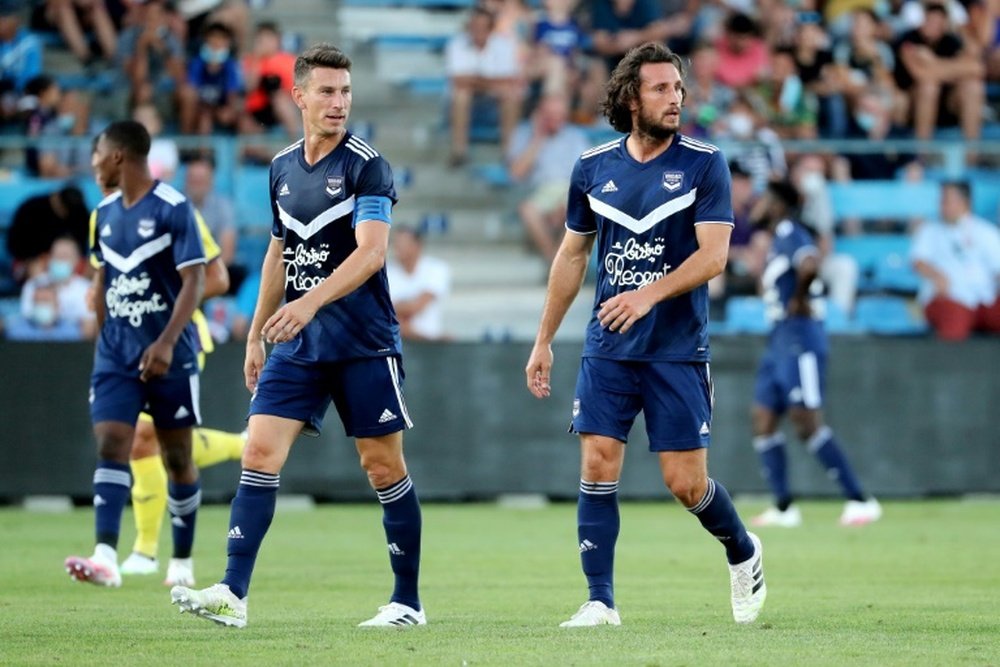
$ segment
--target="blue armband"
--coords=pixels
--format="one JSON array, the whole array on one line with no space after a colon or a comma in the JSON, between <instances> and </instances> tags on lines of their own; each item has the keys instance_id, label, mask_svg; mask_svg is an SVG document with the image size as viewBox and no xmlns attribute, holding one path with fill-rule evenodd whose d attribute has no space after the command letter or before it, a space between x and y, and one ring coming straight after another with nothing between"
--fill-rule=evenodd
<instances>
[{"instance_id":1,"label":"blue armband","mask_svg":"<svg viewBox=\"0 0 1000 667\"><path fill-rule=\"evenodd\" d=\"M358 222L370 220L377 220L385 223L391 225L391 213L392 203L389 197L383 196L362 196L357 198L353 226L357 226Z\"/></svg>"}]
</instances>

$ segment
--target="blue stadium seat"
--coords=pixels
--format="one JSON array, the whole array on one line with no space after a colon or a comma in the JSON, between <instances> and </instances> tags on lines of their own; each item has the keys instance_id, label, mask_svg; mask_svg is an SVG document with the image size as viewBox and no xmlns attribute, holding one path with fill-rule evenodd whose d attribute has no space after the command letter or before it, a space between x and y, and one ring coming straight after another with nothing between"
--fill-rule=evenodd
<instances>
[{"instance_id":1,"label":"blue stadium seat","mask_svg":"<svg viewBox=\"0 0 1000 667\"><path fill-rule=\"evenodd\" d=\"M508 172L506 166L502 163L497 162L493 163L482 164L473 166L473 173L475 177L485 182L489 185L496 188L505 188L513 185L513 181Z\"/></svg>"},{"instance_id":2,"label":"blue stadium seat","mask_svg":"<svg viewBox=\"0 0 1000 667\"><path fill-rule=\"evenodd\" d=\"M235 256L235 262L247 268L252 271L260 268L271 240L270 229L265 230L246 230L239 236Z\"/></svg>"},{"instance_id":3,"label":"blue stadium seat","mask_svg":"<svg viewBox=\"0 0 1000 667\"><path fill-rule=\"evenodd\" d=\"M234 197L236 210L237 226L241 228L260 229L271 230L272 216L269 195L269 167L263 166L241 166L234 176Z\"/></svg>"},{"instance_id":4,"label":"blue stadium seat","mask_svg":"<svg viewBox=\"0 0 1000 667\"><path fill-rule=\"evenodd\" d=\"M861 333L858 327L851 319L846 311L834 301L828 299L826 302L825 319L824 317L826 331L832 335L849 335Z\"/></svg>"},{"instance_id":5,"label":"blue stadium seat","mask_svg":"<svg viewBox=\"0 0 1000 667\"><path fill-rule=\"evenodd\" d=\"M910 301L901 297L889 296L863 296L858 299L855 309L855 319L860 328L875 335L901 336L923 335L929 331L928 327L924 321L916 315Z\"/></svg>"},{"instance_id":6,"label":"blue stadium seat","mask_svg":"<svg viewBox=\"0 0 1000 667\"><path fill-rule=\"evenodd\" d=\"M908 263L908 256L910 244L910 238L905 234L865 234L856 236L842 236L837 238L835 242L835 252L850 256L857 262L860 275L858 289L863 292L875 291L882 288L878 285L875 277L877 266L892 257L896 258L893 262L901 262Z\"/></svg>"},{"instance_id":7,"label":"blue stadium seat","mask_svg":"<svg viewBox=\"0 0 1000 667\"><path fill-rule=\"evenodd\" d=\"M874 267L874 271L871 278L875 290L903 294L912 296L916 294L920 287L921 281L920 277L915 271L908 255L893 252L879 258Z\"/></svg>"},{"instance_id":8,"label":"blue stadium seat","mask_svg":"<svg viewBox=\"0 0 1000 667\"><path fill-rule=\"evenodd\" d=\"M727 300L725 306L725 327L728 332L734 334L766 334L771 327L765 315L765 307L761 298L752 296L734 296Z\"/></svg>"},{"instance_id":9,"label":"blue stadium seat","mask_svg":"<svg viewBox=\"0 0 1000 667\"><path fill-rule=\"evenodd\" d=\"M840 221L846 218L858 218L864 220L905 220L911 218L932 218L936 216L939 208L939 186L931 182L883 181L854 181L850 182L835 182L828 184L836 221Z\"/></svg>"}]
</instances>

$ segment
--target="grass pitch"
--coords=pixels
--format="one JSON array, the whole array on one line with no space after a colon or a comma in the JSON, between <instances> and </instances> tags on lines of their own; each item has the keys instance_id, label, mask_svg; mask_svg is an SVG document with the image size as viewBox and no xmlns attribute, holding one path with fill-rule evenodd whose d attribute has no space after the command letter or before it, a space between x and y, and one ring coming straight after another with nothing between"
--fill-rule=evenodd
<instances>
[{"instance_id":1,"label":"grass pitch","mask_svg":"<svg viewBox=\"0 0 1000 667\"><path fill-rule=\"evenodd\" d=\"M838 503L804 503L805 526L797 530L762 529L769 596L766 608L754 626L737 627L730 618L727 571L722 550L685 511L672 503L623 504L615 586L623 626L573 630L557 628L587 597L576 554L575 507L565 503L538 510L510 510L487 505L429 505L424 508L423 598L430 624L425 627L386 631L354 627L388 599L390 580L378 505L328 506L312 511L279 511L259 559L249 603L249 626L243 630L224 628L177 612L159 578L128 578L121 590L104 590L70 581L61 568L66 554L89 554L92 513L82 510L67 514L32 514L17 510L0 510L0 665L16 665L658 665L1000 665L1000 501L888 503L881 523L856 530L837 527ZM200 586L212 584L223 572L227 509L216 506L201 511L195 557ZM740 503L744 517L762 508L756 503ZM121 544L129 546L132 533L127 527ZM162 555L169 554L167 525Z\"/></svg>"}]
</instances>

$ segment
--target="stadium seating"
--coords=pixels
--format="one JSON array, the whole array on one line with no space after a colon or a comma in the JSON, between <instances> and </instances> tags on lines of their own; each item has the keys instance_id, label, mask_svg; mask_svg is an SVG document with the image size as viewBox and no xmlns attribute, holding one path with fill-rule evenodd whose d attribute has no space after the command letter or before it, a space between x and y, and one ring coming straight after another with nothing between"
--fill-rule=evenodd
<instances>
[{"instance_id":1,"label":"stadium seating","mask_svg":"<svg viewBox=\"0 0 1000 667\"><path fill-rule=\"evenodd\" d=\"M269 167L263 166L240 166L233 179L234 188L233 195L236 207L237 227L244 228L270 229L272 216L268 192L270 187L269 174Z\"/></svg>"},{"instance_id":2,"label":"stadium seating","mask_svg":"<svg viewBox=\"0 0 1000 667\"><path fill-rule=\"evenodd\" d=\"M828 185L836 222L851 218L866 220L907 220L913 218L931 218L937 215L939 207L939 188L937 184L925 181L921 182L891 181L867 181L833 182Z\"/></svg>"},{"instance_id":3,"label":"stadium seating","mask_svg":"<svg viewBox=\"0 0 1000 667\"><path fill-rule=\"evenodd\" d=\"M771 326L766 317L764 303L759 297L751 296L733 296L726 301L725 310L725 331L730 334L766 334Z\"/></svg>"},{"instance_id":4,"label":"stadium seating","mask_svg":"<svg viewBox=\"0 0 1000 667\"><path fill-rule=\"evenodd\" d=\"M860 296L855 307L855 318L860 328L875 335L903 336L910 335L923 335L929 331L927 324L915 312L909 300L898 296Z\"/></svg>"},{"instance_id":5,"label":"stadium seating","mask_svg":"<svg viewBox=\"0 0 1000 667\"><path fill-rule=\"evenodd\" d=\"M859 283L858 288L860 292L888 291L915 292L914 282L916 278L909 266L909 256L910 238L905 234L864 234L856 236L840 236L835 241L835 252L850 256L856 261L859 271Z\"/></svg>"}]
</instances>

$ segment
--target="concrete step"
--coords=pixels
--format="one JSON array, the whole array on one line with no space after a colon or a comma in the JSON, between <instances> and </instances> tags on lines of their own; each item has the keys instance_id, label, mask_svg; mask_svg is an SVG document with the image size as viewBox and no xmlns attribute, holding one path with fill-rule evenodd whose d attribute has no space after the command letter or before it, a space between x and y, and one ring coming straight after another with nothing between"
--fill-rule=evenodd
<instances>
[{"instance_id":1,"label":"concrete step","mask_svg":"<svg viewBox=\"0 0 1000 667\"><path fill-rule=\"evenodd\" d=\"M489 288L456 288L445 303L444 312L445 331L457 340L532 341L535 336L547 288L540 286L501 286ZM582 340L592 312L593 286L585 284L569 310L556 336L558 341L575 341Z\"/></svg>"}]
</instances>

